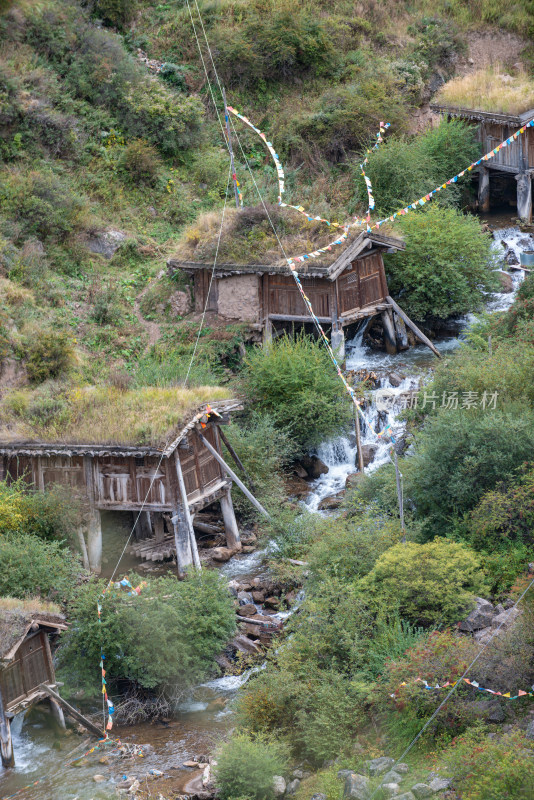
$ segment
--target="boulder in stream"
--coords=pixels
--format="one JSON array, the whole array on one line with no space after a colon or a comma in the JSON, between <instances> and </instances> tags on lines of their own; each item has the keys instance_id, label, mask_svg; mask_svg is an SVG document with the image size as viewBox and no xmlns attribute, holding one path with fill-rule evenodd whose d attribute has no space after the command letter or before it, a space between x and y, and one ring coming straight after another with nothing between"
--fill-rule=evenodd
<instances>
[{"instance_id":1,"label":"boulder in stream","mask_svg":"<svg viewBox=\"0 0 534 800\"><path fill-rule=\"evenodd\" d=\"M314 479L318 479L322 475L328 473L329 470L327 465L316 455L312 455L310 456L305 456L301 458L300 463L305 470L309 478Z\"/></svg>"},{"instance_id":2,"label":"boulder in stream","mask_svg":"<svg viewBox=\"0 0 534 800\"><path fill-rule=\"evenodd\" d=\"M363 444L361 447L362 452L362 456L364 468L374 461L375 456L378 449L377 445L371 444ZM356 461L357 465L359 463Z\"/></svg>"}]
</instances>

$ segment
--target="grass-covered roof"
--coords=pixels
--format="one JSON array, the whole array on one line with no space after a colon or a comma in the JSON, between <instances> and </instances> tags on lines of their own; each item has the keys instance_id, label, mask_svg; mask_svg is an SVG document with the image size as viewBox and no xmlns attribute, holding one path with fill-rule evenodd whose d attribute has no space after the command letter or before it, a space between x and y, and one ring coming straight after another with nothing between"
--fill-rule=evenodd
<instances>
[{"instance_id":1,"label":"grass-covered roof","mask_svg":"<svg viewBox=\"0 0 534 800\"><path fill-rule=\"evenodd\" d=\"M146 387L124 391L111 387L90 386L72 389L56 388L44 385L36 389L14 390L5 394L0 403L0 443L31 442L66 444L88 444L138 446L164 448L178 435L185 424L208 403L217 404L230 398L227 388L208 386L201 386L192 388L172 387L168 388Z\"/></svg>"},{"instance_id":2,"label":"grass-covered roof","mask_svg":"<svg viewBox=\"0 0 534 800\"><path fill-rule=\"evenodd\" d=\"M65 617L61 615L58 607L51 603L45 602L35 598L24 600L6 597L0 599L0 659L5 658L10 651L25 634L33 621L38 620L53 626L58 625L62 626L65 622Z\"/></svg>"},{"instance_id":3,"label":"grass-covered roof","mask_svg":"<svg viewBox=\"0 0 534 800\"><path fill-rule=\"evenodd\" d=\"M226 209L217 256L217 264L287 266L282 250L263 207L248 207L240 209ZM287 257L296 257L332 243L342 231L318 221L309 221L305 216L290 209L284 209L277 206L266 206ZM209 212L200 215L196 221L187 227L173 255L172 261L212 263L216 254L221 226L221 212ZM353 228L348 241L313 259L313 266L328 266L338 258L344 247L360 234L363 228ZM306 264L298 264L299 268L306 269Z\"/></svg>"},{"instance_id":4,"label":"grass-covered roof","mask_svg":"<svg viewBox=\"0 0 534 800\"><path fill-rule=\"evenodd\" d=\"M439 105L457 108L515 115L519 115L534 108L534 81L528 76L521 72L515 75L511 75L494 68L487 68L454 78L442 86L433 101Z\"/></svg>"}]
</instances>

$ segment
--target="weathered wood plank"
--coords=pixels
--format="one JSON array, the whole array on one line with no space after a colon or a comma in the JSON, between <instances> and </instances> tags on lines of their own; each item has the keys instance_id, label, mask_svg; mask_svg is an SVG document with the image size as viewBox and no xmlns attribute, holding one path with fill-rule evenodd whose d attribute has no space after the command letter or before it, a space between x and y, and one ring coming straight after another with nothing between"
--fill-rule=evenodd
<instances>
[{"instance_id":1,"label":"weathered wood plank","mask_svg":"<svg viewBox=\"0 0 534 800\"><path fill-rule=\"evenodd\" d=\"M387 299L393 308L404 321L405 323L422 342L427 345L438 358L441 358L441 355L435 346L431 342L410 319L395 301L388 295Z\"/></svg>"}]
</instances>

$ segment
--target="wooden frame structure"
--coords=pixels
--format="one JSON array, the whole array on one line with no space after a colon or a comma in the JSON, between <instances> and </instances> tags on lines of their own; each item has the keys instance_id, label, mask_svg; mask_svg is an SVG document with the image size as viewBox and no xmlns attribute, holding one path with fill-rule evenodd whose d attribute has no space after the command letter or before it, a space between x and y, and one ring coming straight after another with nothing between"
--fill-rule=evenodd
<instances>
[{"instance_id":1,"label":"wooden frame structure","mask_svg":"<svg viewBox=\"0 0 534 800\"><path fill-rule=\"evenodd\" d=\"M333 262L328 265L323 264L320 256L306 260L298 269L299 278L320 323L331 327L332 344L340 356L344 358L344 329L355 322L381 314L384 328L386 348L391 354L407 348L405 323L411 327L417 337L437 352L421 332L393 302L389 295L382 253L406 249L403 240L369 231L364 231L351 241ZM310 323L311 319L294 280L286 266L270 264L217 264L212 277L212 265L202 262L183 261L171 258L168 262L169 271L181 270L194 277L195 307L197 311L209 310L229 319L238 319L263 332L264 342L271 338L274 327L280 324L297 324Z\"/></svg>"},{"instance_id":2,"label":"wooden frame structure","mask_svg":"<svg viewBox=\"0 0 534 800\"><path fill-rule=\"evenodd\" d=\"M40 700L49 697L52 711L59 725L64 728L65 724L63 713L57 701L49 695L43 685L56 688L54 668L52 658L50 636L54 637L67 628L63 616L38 611L32 612L16 609L1 610L2 618L0 625L0 740L1 760L4 767L13 767L15 762L10 727L11 719L17 714Z\"/></svg>"},{"instance_id":3,"label":"wooden frame structure","mask_svg":"<svg viewBox=\"0 0 534 800\"><path fill-rule=\"evenodd\" d=\"M518 217L528 223L532 222L532 193L531 180L534 173L534 129L528 128L525 133L498 152L494 157L480 165L477 169L479 181L478 190L478 206L480 211L489 212L491 205L491 175L513 175L517 182L516 192ZM434 104L430 105L433 112L449 118L461 118L476 124L478 138L481 143L483 153L488 153L534 117L534 108L518 115L495 112L488 112Z\"/></svg>"},{"instance_id":4,"label":"wooden frame structure","mask_svg":"<svg viewBox=\"0 0 534 800\"><path fill-rule=\"evenodd\" d=\"M136 517L140 516L137 527L146 538L133 544L130 551L145 560L157 561L176 553L179 572L183 574L190 565L201 567L194 531L194 515L216 500L220 502L225 528L227 546L234 551L242 549L231 497L231 470L223 468L198 435L197 428L220 456L221 448L218 426L228 422L230 413L241 408L239 401L227 400L203 405L192 414L171 443L165 448L102 444L78 444L31 442L0 443L0 479L15 480L21 476L40 490L55 484L69 486L78 491L87 502L86 525L78 533L80 544L86 567L98 573L101 569L102 547L101 511L132 511Z\"/></svg>"}]
</instances>

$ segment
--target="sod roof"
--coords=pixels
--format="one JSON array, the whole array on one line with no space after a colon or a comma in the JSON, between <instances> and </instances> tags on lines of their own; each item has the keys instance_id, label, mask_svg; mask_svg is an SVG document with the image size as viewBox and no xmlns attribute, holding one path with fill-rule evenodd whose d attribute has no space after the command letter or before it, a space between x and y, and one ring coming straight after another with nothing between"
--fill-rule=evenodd
<instances>
[{"instance_id":1,"label":"sod roof","mask_svg":"<svg viewBox=\"0 0 534 800\"><path fill-rule=\"evenodd\" d=\"M523 122L534 117L534 81L524 73L512 75L500 71L494 68L487 68L456 77L443 85L433 100L433 105L445 108L453 108L461 116L463 111L465 116L469 116L468 111L480 112L481 116L495 114L512 117L514 122Z\"/></svg>"},{"instance_id":2,"label":"sod roof","mask_svg":"<svg viewBox=\"0 0 534 800\"><path fill-rule=\"evenodd\" d=\"M11 598L0 598L0 660L10 658L10 651L24 638L34 622L58 629L65 629L65 618L53 604L44 603L37 599L23 600Z\"/></svg>"}]
</instances>

